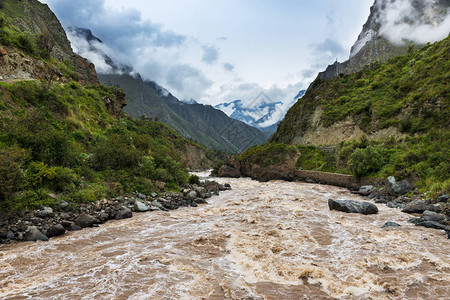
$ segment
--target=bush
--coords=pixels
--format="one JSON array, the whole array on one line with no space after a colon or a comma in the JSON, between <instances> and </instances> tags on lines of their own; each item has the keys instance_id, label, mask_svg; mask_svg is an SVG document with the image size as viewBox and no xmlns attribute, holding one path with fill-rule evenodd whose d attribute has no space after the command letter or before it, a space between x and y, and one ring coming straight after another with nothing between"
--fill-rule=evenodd
<instances>
[{"instance_id":1,"label":"bush","mask_svg":"<svg viewBox=\"0 0 450 300\"><path fill-rule=\"evenodd\" d=\"M35 188L39 187L48 186L51 181L55 178L56 172L55 168L49 166L42 162L31 162L28 167L27 172L26 170L26 175L28 182L31 186Z\"/></svg>"},{"instance_id":2,"label":"bush","mask_svg":"<svg viewBox=\"0 0 450 300\"><path fill-rule=\"evenodd\" d=\"M47 191L43 189L39 189L35 190L31 190L24 192L19 195L13 200L13 206L15 211L19 210L28 209L30 210L37 209L40 205L52 207L58 205L60 201L57 200L50 197L49 196Z\"/></svg>"},{"instance_id":3,"label":"bush","mask_svg":"<svg viewBox=\"0 0 450 300\"><path fill-rule=\"evenodd\" d=\"M105 140L99 142L99 145L94 149L93 158L93 165L96 170L104 170L111 169L115 170L136 168L142 160L142 154L135 148L133 146L126 136L122 136L118 134L114 134Z\"/></svg>"},{"instance_id":4,"label":"bush","mask_svg":"<svg viewBox=\"0 0 450 300\"><path fill-rule=\"evenodd\" d=\"M354 151L350 156L349 161L349 168L352 173L356 178L360 178L372 173L379 172L386 163L387 163L387 159L385 151L381 147L369 146L366 148L359 148Z\"/></svg>"},{"instance_id":5,"label":"bush","mask_svg":"<svg viewBox=\"0 0 450 300\"><path fill-rule=\"evenodd\" d=\"M193 174L189 176L189 181L188 179L189 184L195 184L199 185L200 184L200 180L198 176L194 174Z\"/></svg>"}]
</instances>

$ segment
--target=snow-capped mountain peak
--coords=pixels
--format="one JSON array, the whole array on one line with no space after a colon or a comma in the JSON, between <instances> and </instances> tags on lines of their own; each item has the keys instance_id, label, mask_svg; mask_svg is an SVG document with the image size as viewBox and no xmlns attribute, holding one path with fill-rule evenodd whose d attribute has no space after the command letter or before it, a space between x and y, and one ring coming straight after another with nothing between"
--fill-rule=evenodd
<instances>
[{"instance_id":1,"label":"snow-capped mountain peak","mask_svg":"<svg viewBox=\"0 0 450 300\"><path fill-rule=\"evenodd\" d=\"M297 95L297 96L290 100L285 102L278 101L274 101L263 92L262 92L251 101L245 102L241 100L236 100L216 105L215 108L221 110L232 118L246 123L263 131L270 132L274 132L278 123L279 123L287 111L295 101L302 97L306 90L302 90Z\"/></svg>"}]
</instances>

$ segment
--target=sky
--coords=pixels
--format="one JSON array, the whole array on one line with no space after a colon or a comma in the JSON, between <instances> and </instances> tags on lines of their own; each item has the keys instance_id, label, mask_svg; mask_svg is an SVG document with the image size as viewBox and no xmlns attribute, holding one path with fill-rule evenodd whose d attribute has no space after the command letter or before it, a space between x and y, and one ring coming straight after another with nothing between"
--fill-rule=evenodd
<instances>
[{"instance_id":1,"label":"sky","mask_svg":"<svg viewBox=\"0 0 450 300\"><path fill-rule=\"evenodd\" d=\"M263 91L274 101L291 102L299 90L306 89L311 81L330 64L348 59L350 50L368 17L373 0L188 0L40 0L49 5L65 28L75 26L88 28L105 43L105 52L115 60L130 65L146 79L155 81L181 100L193 99L201 103L214 105L239 99L248 104ZM97 72L107 72L107 67L97 63Z\"/></svg>"}]
</instances>

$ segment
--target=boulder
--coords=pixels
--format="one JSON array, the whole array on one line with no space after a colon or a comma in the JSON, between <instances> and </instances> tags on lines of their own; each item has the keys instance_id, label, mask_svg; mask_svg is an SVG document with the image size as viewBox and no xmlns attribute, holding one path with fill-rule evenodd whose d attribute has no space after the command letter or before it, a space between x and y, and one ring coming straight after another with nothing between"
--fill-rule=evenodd
<instances>
[{"instance_id":1,"label":"boulder","mask_svg":"<svg viewBox=\"0 0 450 300\"><path fill-rule=\"evenodd\" d=\"M150 210L149 206L144 203L141 202L137 200L135 200L134 205L134 207L135 211L140 212L145 212Z\"/></svg>"},{"instance_id":2,"label":"boulder","mask_svg":"<svg viewBox=\"0 0 450 300\"><path fill-rule=\"evenodd\" d=\"M0 56L6 56L8 53L6 49L2 48L0 48Z\"/></svg>"},{"instance_id":3,"label":"boulder","mask_svg":"<svg viewBox=\"0 0 450 300\"><path fill-rule=\"evenodd\" d=\"M141 193L137 193L137 197L143 200L146 200L147 196L146 195Z\"/></svg>"},{"instance_id":4,"label":"boulder","mask_svg":"<svg viewBox=\"0 0 450 300\"><path fill-rule=\"evenodd\" d=\"M428 206L424 201L420 200L414 200L414 201L407 203L403 209L402 208L402 212L409 213L423 213L426 209L427 211Z\"/></svg>"},{"instance_id":5,"label":"boulder","mask_svg":"<svg viewBox=\"0 0 450 300\"><path fill-rule=\"evenodd\" d=\"M53 217L54 216L53 211L53 209L49 207L42 207L42 209L36 212L35 211L35 216L41 218Z\"/></svg>"},{"instance_id":6,"label":"boulder","mask_svg":"<svg viewBox=\"0 0 450 300\"><path fill-rule=\"evenodd\" d=\"M218 176L221 177L239 178L241 175L239 170L233 167L228 166L226 165L222 165L218 171Z\"/></svg>"},{"instance_id":7,"label":"boulder","mask_svg":"<svg viewBox=\"0 0 450 300\"><path fill-rule=\"evenodd\" d=\"M82 228L88 227L92 227L95 224L97 224L101 222L96 218L86 213L81 213L75 220L75 224L81 227Z\"/></svg>"},{"instance_id":8,"label":"boulder","mask_svg":"<svg viewBox=\"0 0 450 300\"><path fill-rule=\"evenodd\" d=\"M373 192L374 188L374 186L370 185L364 185L366 186L361 186L359 190L358 189L357 194L359 194L363 196L367 196L371 194Z\"/></svg>"},{"instance_id":9,"label":"boulder","mask_svg":"<svg viewBox=\"0 0 450 300\"><path fill-rule=\"evenodd\" d=\"M370 214L374 214L378 213L378 209L376 205L369 202L358 201L352 200L339 200L329 199L328 201L328 205L330 210L335 210L344 212L349 213L358 213L366 215Z\"/></svg>"},{"instance_id":10,"label":"boulder","mask_svg":"<svg viewBox=\"0 0 450 300\"><path fill-rule=\"evenodd\" d=\"M388 221L380 228L392 228L390 227L394 228L402 226L401 225L397 223L389 221Z\"/></svg>"},{"instance_id":11,"label":"boulder","mask_svg":"<svg viewBox=\"0 0 450 300\"><path fill-rule=\"evenodd\" d=\"M442 195L437 198L437 202L444 202L444 203L449 201L450 199L450 195L446 194Z\"/></svg>"},{"instance_id":12,"label":"boulder","mask_svg":"<svg viewBox=\"0 0 450 300\"><path fill-rule=\"evenodd\" d=\"M450 226L446 226L440 223L433 221L427 221L420 219L413 223L417 226L421 226L429 228L439 229L443 230L450 231Z\"/></svg>"},{"instance_id":13,"label":"boulder","mask_svg":"<svg viewBox=\"0 0 450 300\"><path fill-rule=\"evenodd\" d=\"M446 219L446 217L445 216L432 211L426 210L425 210L421 218L424 221L431 221L438 222L440 223Z\"/></svg>"},{"instance_id":14,"label":"boulder","mask_svg":"<svg viewBox=\"0 0 450 300\"><path fill-rule=\"evenodd\" d=\"M49 238L62 235L66 232L65 228L61 224L57 224L55 225L54 225L47 230L47 235Z\"/></svg>"},{"instance_id":15,"label":"boulder","mask_svg":"<svg viewBox=\"0 0 450 300\"><path fill-rule=\"evenodd\" d=\"M194 190L190 190L186 195L185 197L190 200L195 200L193 199L197 198L197 192Z\"/></svg>"},{"instance_id":16,"label":"boulder","mask_svg":"<svg viewBox=\"0 0 450 300\"><path fill-rule=\"evenodd\" d=\"M6 239L10 239L11 240L15 238L15 236L13 232L12 231L8 231L6 235Z\"/></svg>"},{"instance_id":17,"label":"boulder","mask_svg":"<svg viewBox=\"0 0 450 300\"><path fill-rule=\"evenodd\" d=\"M386 188L388 193L393 196L397 196L402 195L412 190L412 186L405 180L398 182L396 180L393 176L391 176L387 178L386 183Z\"/></svg>"},{"instance_id":18,"label":"boulder","mask_svg":"<svg viewBox=\"0 0 450 300\"><path fill-rule=\"evenodd\" d=\"M205 181L204 188L205 188L207 192L216 193L218 193L219 192L220 184L214 181Z\"/></svg>"},{"instance_id":19,"label":"boulder","mask_svg":"<svg viewBox=\"0 0 450 300\"><path fill-rule=\"evenodd\" d=\"M126 209L122 209L118 211L117 211L115 215L115 219L118 220L123 219L130 218L132 217L132 213L131 210Z\"/></svg>"},{"instance_id":20,"label":"boulder","mask_svg":"<svg viewBox=\"0 0 450 300\"><path fill-rule=\"evenodd\" d=\"M25 236L25 240L28 241L48 241L48 237L43 234L36 226L29 226L26 232Z\"/></svg>"}]
</instances>

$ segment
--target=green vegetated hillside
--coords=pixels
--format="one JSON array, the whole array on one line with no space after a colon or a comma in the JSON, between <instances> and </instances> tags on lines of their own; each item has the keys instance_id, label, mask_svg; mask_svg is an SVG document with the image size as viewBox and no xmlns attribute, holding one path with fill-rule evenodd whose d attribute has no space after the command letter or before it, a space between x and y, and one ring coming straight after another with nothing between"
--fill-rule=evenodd
<instances>
[{"instance_id":1,"label":"green vegetated hillside","mask_svg":"<svg viewBox=\"0 0 450 300\"><path fill-rule=\"evenodd\" d=\"M356 73L340 76L324 81L317 79L312 84L305 95L289 111L270 141L271 144L282 144L284 148L294 148L301 153L296 166L301 169L351 173L358 177L374 176L384 178L390 175L400 178L407 178L416 183L418 187L437 193L450 190L450 157L449 153L450 143L450 37L434 44L425 46L418 50L410 49L408 54L391 58L385 63L375 63ZM267 161L270 157L268 144L250 149L242 155L240 159L248 159L248 156L259 156Z\"/></svg>"},{"instance_id":2,"label":"green vegetated hillside","mask_svg":"<svg viewBox=\"0 0 450 300\"><path fill-rule=\"evenodd\" d=\"M0 10L0 49L2 53L0 57L0 95L0 210L32 209L42 205L58 205L64 200L74 205L95 201L107 196L115 196L136 191L148 193L158 190L165 186L170 189L176 189L188 181L187 167L206 167L210 162L205 149L185 139L165 124L147 119L136 120L121 111L125 104L125 93L120 89L95 84L86 84L87 79L95 75L95 70L90 70L90 77L86 77L86 70L78 71L80 65L72 66L77 60L63 62L65 74L61 74L60 63L54 54L61 48L52 42L39 47L39 34L28 24L29 31L23 31L15 25L18 18L25 20L29 12L40 11L49 18L47 25L60 24L49 9L37 1L24 1L20 4L14 3L19 1L1 1ZM22 58L28 64L18 65L15 70L9 67L13 58ZM9 72L27 71L29 77L9 77ZM18 6L23 14L6 14L4 10ZM66 35L56 36L49 30L50 39L55 40ZM48 50L44 56L39 49L48 45ZM70 51L65 54L71 57L78 57Z\"/></svg>"}]
</instances>

